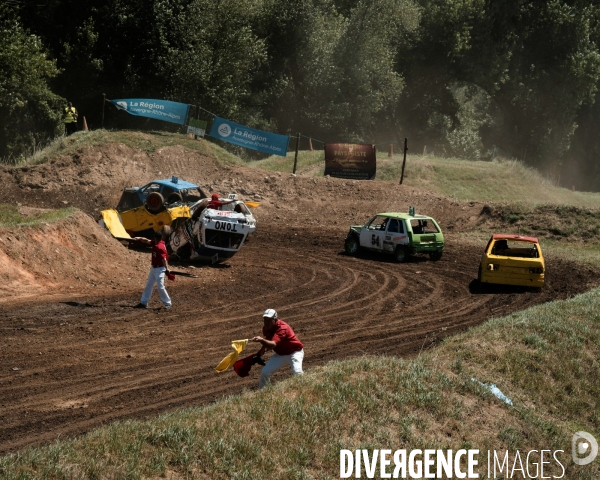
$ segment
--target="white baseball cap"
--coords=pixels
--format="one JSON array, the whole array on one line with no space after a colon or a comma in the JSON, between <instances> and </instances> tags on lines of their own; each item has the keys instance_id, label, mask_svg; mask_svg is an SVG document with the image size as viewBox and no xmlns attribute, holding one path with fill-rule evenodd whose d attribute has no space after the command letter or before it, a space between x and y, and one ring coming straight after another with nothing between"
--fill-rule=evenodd
<instances>
[{"instance_id":1,"label":"white baseball cap","mask_svg":"<svg viewBox=\"0 0 600 480\"><path fill-rule=\"evenodd\" d=\"M267 317L268 318L277 319L278 317L277 312L273 309L268 309L264 311L263 318Z\"/></svg>"}]
</instances>

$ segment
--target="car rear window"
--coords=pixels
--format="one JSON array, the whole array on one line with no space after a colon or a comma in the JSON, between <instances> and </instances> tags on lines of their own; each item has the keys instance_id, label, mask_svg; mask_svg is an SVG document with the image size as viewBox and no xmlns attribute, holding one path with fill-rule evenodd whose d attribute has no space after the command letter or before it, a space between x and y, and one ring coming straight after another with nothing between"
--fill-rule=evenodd
<instances>
[{"instance_id":1,"label":"car rear window","mask_svg":"<svg viewBox=\"0 0 600 480\"><path fill-rule=\"evenodd\" d=\"M525 258L539 258L539 251L535 243L509 240L496 240L493 245L491 253L498 256L516 257Z\"/></svg>"},{"instance_id":2,"label":"car rear window","mask_svg":"<svg viewBox=\"0 0 600 480\"><path fill-rule=\"evenodd\" d=\"M439 229L437 227L434 222L429 219L410 219L411 228L414 234L426 234L439 233Z\"/></svg>"}]
</instances>

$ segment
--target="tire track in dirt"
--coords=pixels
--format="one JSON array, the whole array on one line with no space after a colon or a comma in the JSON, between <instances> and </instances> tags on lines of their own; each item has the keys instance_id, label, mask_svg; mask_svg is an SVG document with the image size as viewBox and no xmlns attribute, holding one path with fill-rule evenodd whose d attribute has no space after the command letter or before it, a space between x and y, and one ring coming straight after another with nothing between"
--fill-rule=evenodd
<instances>
[{"instance_id":1,"label":"tire track in dirt","mask_svg":"<svg viewBox=\"0 0 600 480\"><path fill-rule=\"evenodd\" d=\"M201 405L245 389L256 389L258 368L245 380L230 372L218 375L213 368L230 350L230 341L260 334L262 310L273 307L290 323L306 346L306 370L331 360L360 355L413 355L439 341L443 337L479 323L501 310L504 314L546 301L569 297L596 282L595 272L581 272L576 283L569 274L579 267L563 262L549 262L548 286L540 293L512 289L478 296L469 290L480 254L479 249L453 244L452 238L442 260L436 263L417 258L401 265L377 255L362 255L356 258L340 254L342 239L327 237L327 231L313 227L292 240L275 236L276 226L263 225L261 231L225 267L197 269L200 279L187 279L168 286L175 306L172 312L123 308L138 302L139 290L109 296L105 293L70 303L53 300L27 304L8 304L0 319L0 364L7 366L0 373L0 450L4 453L53 440L58 435L75 435L116 419L148 417L177 407ZM287 377L290 372L283 370L274 379ZM259 348L250 346L248 352Z\"/></svg>"}]
</instances>

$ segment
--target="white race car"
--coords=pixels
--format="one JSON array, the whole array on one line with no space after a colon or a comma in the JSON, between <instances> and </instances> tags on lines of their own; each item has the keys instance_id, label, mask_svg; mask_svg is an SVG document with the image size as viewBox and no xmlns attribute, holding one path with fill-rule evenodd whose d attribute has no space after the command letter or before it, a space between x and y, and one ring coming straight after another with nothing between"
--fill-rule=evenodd
<instances>
[{"instance_id":1,"label":"white race car","mask_svg":"<svg viewBox=\"0 0 600 480\"><path fill-rule=\"evenodd\" d=\"M174 228L169 238L167 247L170 253L186 260L194 260L200 258L211 258L213 263L220 260L232 257L242 246L248 235L256 230L256 219L243 201L237 200L236 194L231 194L229 198L236 201L223 205L218 209L208 208L205 201L198 202L190 208L192 213L191 218L181 220Z\"/></svg>"}]
</instances>

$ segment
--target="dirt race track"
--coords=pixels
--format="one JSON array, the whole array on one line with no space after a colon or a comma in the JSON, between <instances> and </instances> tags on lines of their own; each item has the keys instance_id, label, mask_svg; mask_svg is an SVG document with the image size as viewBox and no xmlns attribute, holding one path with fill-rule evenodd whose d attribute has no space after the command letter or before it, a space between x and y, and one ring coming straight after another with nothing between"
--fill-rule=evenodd
<instances>
[{"instance_id":1,"label":"dirt race track","mask_svg":"<svg viewBox=\"0 0 600 480\"><path fill-rule=\"evenodd\" d=\"M147 273L148 253L130 251L109 237L83 213L57 226L0 231L1 274L8 275L0 317L0 452L6 453L83 432L117 419L142 418L179 407L201 405L230 394L257 387L258 367L244 380L230 371L216 375L214 367L230 350L230 341L260 334L262 310L274 307L305 343L305 370L331 360L360 355L412 355L439 342L441 338L498 316L551 300L564 299L597 285L597 273L555 258L548 261L547 284L540 294L515 288L477 294L473 286L482 249L459 244L457 235L449 232L443 258L437 263L418 257L400 265L383 256L365 255L354 258L343 254L342 243L349 224L381 210L404 210L409 203L432 212L448 231L478 220L479 205L461 205L449 199L396 186L322 179L277 177L276 194L261 188L258 231L234 258L221 266L196 266L197 279L181 278L167 286L175 304L171 311L161 310L155 293L148 311L131 308L138 300ZM242 175L247 183L263 186L264 173L238 166L233 174L214 167L214 175ZM18 199L33 208L37 200L24 189ZM27 239L47 229L33 248ZM138 182L156 178L164 163ZM82 200L77 206L92 216L95 211ZM352 189L363 189L359 203L352 196ZM289 371L284 369L274 379L288 377ZM181 177L203 184L199 178ZM315 198L305 192L320 191Z\"/></svg>"}]
</instances>

